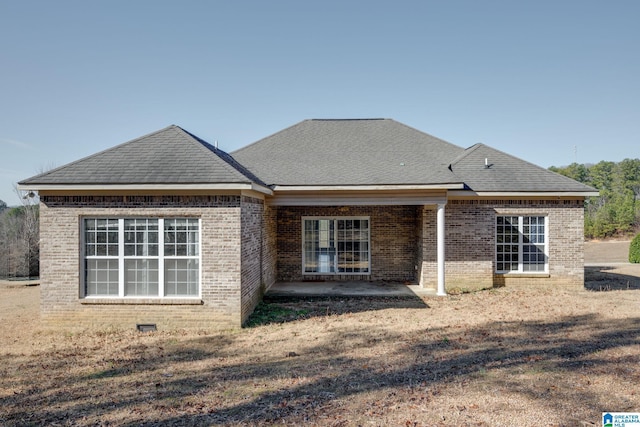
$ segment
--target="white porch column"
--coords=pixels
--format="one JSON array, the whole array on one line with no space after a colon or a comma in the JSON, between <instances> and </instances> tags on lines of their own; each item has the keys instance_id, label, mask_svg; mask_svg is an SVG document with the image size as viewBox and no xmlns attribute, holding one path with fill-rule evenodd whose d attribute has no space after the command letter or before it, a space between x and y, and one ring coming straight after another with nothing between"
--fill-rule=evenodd
<instances>
[{"instance_id":1,"label":"white porch column","mask_svg":"<svg viewBox=\"0 0 640 427\"><path fill-rule=\"evenodd\" d=\"M438 204L437 207L437 276L437 296L446 296L445 281L445 204Z\"/></svg>"}]
</instances>

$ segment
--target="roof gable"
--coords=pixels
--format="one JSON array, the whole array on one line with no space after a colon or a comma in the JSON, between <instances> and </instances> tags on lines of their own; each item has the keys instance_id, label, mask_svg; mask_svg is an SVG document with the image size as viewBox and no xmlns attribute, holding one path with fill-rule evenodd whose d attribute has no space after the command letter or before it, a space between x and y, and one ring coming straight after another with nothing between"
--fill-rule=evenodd
<instances>
[{"instance_id":1,"label":"roof gable","mask_svg":"<svg viewBox=\"0 0 640 427\"><path fill-rule=\"evenodd\" d=\"M45 184L102 184L106 185L119 184L183 184L206 183L260 183L257 179L237 163L227 154L177 126L172 125L163 129L25 180L22 185Z\"/></svg>"},{"instance_id":2,"label":"roof gable","mask_svg":"<svg viewBox=\"0 0 640 427\"><path fill-rule=\"evenodd\" d=\"M301 122L232 153L234 158L253 172L269 185L291 186L338 185L395 185L460 183L458 179L447 167L451 159L463 152L462 148L390 119L319 120L315 119Z\"/></svg>"},{"instance_id":3,"label":"roof gable","mask_svg":"<svg viewBox=\"0 0 640 427\"><path fill-rule=\"evenodd\" d=\"M477 192L595 192L593 188L576 181L490 147L483 144L476 144L466 150L451 162L450 170L463 181L468 189Z\"/></svg>"}]
</instances>

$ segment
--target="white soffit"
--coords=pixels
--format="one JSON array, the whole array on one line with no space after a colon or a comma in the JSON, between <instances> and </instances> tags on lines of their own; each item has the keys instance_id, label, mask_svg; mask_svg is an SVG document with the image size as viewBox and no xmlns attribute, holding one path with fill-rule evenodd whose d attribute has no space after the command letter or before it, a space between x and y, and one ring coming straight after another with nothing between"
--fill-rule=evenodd
<instances>
[{"instance_id":1,"label":"white soffit","mask_svg":"<svg viewBox=\"0 0 640 427\"><path fill-rule=\"evenodd\" d=\"M302 193L281 193L275 192L274 196L268 199L267 204L274 206L334 206L357 205L429 205L442 204L446 203L447 196L445 191L427 193L414 191L410 192L390 191L385 192L377 191L372 192L326 192L306 194Z\"/></svg>"}]
</instances>

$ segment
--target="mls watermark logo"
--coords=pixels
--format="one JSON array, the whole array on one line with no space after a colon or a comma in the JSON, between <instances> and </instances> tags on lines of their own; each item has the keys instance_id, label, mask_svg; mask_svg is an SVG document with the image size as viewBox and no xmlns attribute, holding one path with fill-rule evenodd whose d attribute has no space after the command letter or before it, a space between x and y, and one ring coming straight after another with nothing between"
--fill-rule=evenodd
<instances>
[{"instance_id":1,"label":"mls watermark logo","mask_svg":"<svg viewBox=\"0 0 640 427\"><path fill-rule=\"evenodd\" d=\"M602 414L602 423L603 427L640 427L640 413L620 412L606 412Z\"/></svg>"}]
</instances>

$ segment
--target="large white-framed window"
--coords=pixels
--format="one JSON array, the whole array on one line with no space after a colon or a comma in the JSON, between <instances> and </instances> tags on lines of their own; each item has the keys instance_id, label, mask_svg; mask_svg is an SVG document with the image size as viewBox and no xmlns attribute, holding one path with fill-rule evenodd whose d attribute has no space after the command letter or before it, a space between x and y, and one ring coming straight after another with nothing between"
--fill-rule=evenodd
<instances>
[{"instance_id":1,"label":"large white-framed window","mask_svg":"<svg viewBox=\"0 0 640 427\"><path fill-rule=\"evenodd\" d=\"M548 217L544 215L497 215L496 220L496 273L548 273Z\"/></svg>"},{"instance_id":2,"label":"large white-framed window","mask_svg":"<svg viewBox=\"0 0 640 427\"><path fill-rule=\"evenodd\" d=\"M82 223L84 274L82 297L142 297L146 298L183 297L199 297L200 290L200 220L196 218L134 218L83 218Z\"/></svg>"},{"instance_id":3,"label":"large white-framed window","mask_svg":"<svg viewBox=\"0 0 640 427\"><path fill-rule=\"evenodd\" d=\"M370 217L302 217L302 268L303 274L369 274L371 262L370 239Z\"/></svg>"}]
</instances>

